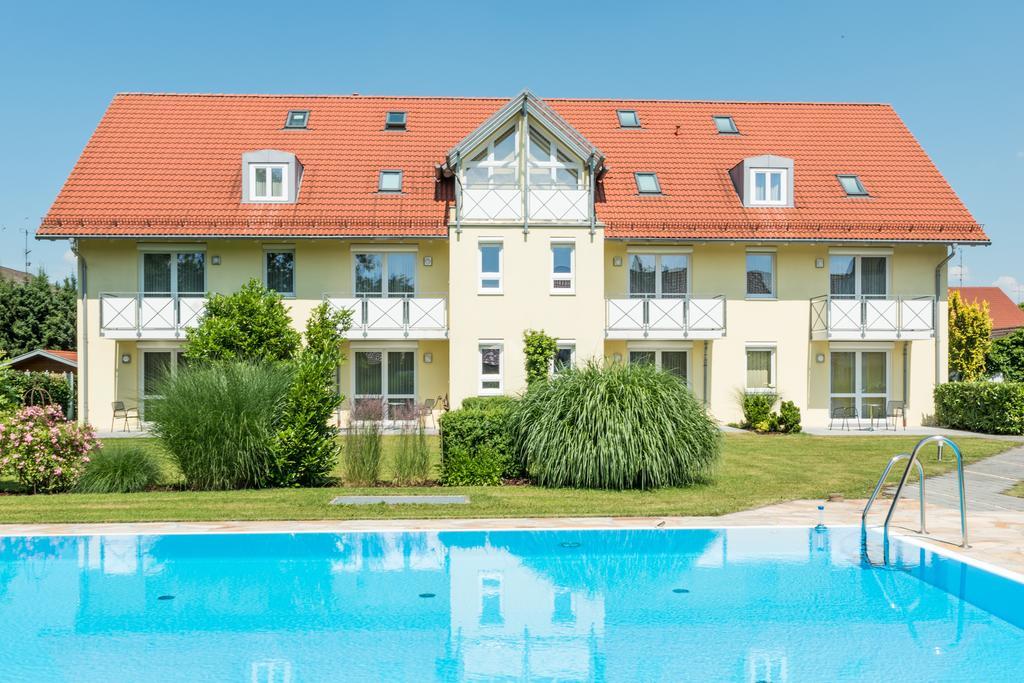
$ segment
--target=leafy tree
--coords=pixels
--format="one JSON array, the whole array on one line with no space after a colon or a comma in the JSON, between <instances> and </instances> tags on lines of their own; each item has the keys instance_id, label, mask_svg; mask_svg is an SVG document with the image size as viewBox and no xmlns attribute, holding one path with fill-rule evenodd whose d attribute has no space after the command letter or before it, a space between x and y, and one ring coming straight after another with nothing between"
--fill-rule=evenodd
<instances>
[{"instance_id":1,"label":"leafy tree","mask_svg":"<svg viewBox=\"0 0 1024 683\"><path fill-rule=\"evenodd\" d=\"M51 283L45 274L39 273L22 284L11 280L0 278L0 348L5 350L13 357L38 348L72 350L76 349L76 281L72 278L68 278L59 283Z\"/></svg>"},{"instance_id":2,"label":"leafy tree","mask_svg":"<svg viewBox=\"0 0 1024 683\"><path fill-rule=\"evenodd\" d=\"M992 325L987 302L973 303L964 301L958 292L954 291L949 294L948 305L949 348L949 369L951 378L961 381L974 381L984 378L986 371L986 358L991 342L990 338Z\"/></svg>"},{"instance_id":3,"label":"leafy tree","mask_svg":"<svg viewBox=\"0 0 1024 683\"><path fill-rule=\"evenodd\" d=\"M992 374L1001 373L1006 381L1017 382L1024 382L1024 329L1019 329L1013 333L993 341L988 354L987 362L988 372Z\"/></svg>"},{"instance_id":4,"label":"leafy tree","mask_svg":"<svg viewBox=\"0 0 1024 683\"><path fill-rule=\"evenodd\" d=\"M251 279L237 291L228 295L214 294L208 300L204 314L197 327L187 330L186 358L193 361L216 360L246 360L252 362L286 360L293 358L300 344L300 334L291 327L291 321L281 296L255 279Z\"/></svg>"},{"instance_id":5,"label":"leafy tree","mask_svg":"<svg viewBox=\"0 0 1024 683\"><path fill-rule=\"evenodd\" d=\"M549 375L551 362L557 351L557 340L549 336L542 330L527 329L524 333L525 366L528 386L536 382L546 380Z\"/></svg>"},{"instance_id":6,"label":"leafy tree","mask_svg":"<svg viewBox=\"0 0 1024 683\"><path fill-rule=\"evenodd\" d=\"M335 465L339 454L338 430L330 422L332 415L343 399L334 382L336 369L345 360L341 345L351 322L349 311L341 312L331 309L327 303L322 303L313 310L306 327L306 344L297 358L294 373L281 414L281 427L276 434L273 448L277 465L277 484L287 486L310 486L324 483Z\"/></svg>"}]
</instances>

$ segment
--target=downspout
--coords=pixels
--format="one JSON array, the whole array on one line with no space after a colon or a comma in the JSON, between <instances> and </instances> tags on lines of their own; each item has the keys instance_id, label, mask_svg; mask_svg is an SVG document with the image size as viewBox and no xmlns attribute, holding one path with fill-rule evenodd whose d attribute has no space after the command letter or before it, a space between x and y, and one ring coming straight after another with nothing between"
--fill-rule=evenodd
<instances>
[{"instance_id":1,"label":"downspout","mask_svg":"<svg viewBox=\"0 0 1024 683\"><path fill-rule=\"evenodd\" d=\"M935 374L934 383L936 386L940 384L941 374L941 344L943 337L939 324L939 303L943 289L943 285L941 281L942 268L955 257L956 253L956 244L950 246L950 251L944 259L938 263L935 269L935 296L933 314L933 321L935 328Z\"/></svg>"},{"instance_id":2,"label":"downspout","mask_svg":"<svg viewBox=\"0 0 1024 683\"><path fill-rule=\"evenodd\" d=\"M70 242L70 248L77 258L78 270L77 292L81 305L81 332L77 346L80 354L79 374L80 378L79 387L81 408L78 421L81 424L88 424L88 392L89 382L88 349L87 278L87 265L84 256L80 253L78 241L73 238Z\"/></svg>"},{"instance_id":3,"label":"downspout","mask_svg":"<svg viewBox=\"0 0 1024 683\"><path fill-rule=\"evenodd\" d=\"M527 108L528 100L524 97L521 109L519 162L520 166L521 181L523 189L523 199L522 203L523 211L523 226L522 230L525 237L529 232L528 222L529 208L529 184L527 176L528 171L527 158L527 139L528 135L527 114Z\"/></svg>"},{"instance_id":4,"label":"downspout","mask_svg":"<svg viewBox=\"0 0 1024 683\"><path fill-rule=\"evenodd\" d=\"M459 152L456 152L453 171L454 171L455 194L456 210L456 237L461 236L462 200L462 186L460 176L460 166L461 156Z\"/></svg>"},{"instance_id":5,"label":"downspout","mask_svg":"<svg viewBox=\"0 0 1024 683\"><path fill-rule=\"evenodd\" d=\"M711 344L709 340L705 340L703 345L702 362L703 366L702 371L702 402L705 407L709 404L708 395L707 396L709 382L708 373L709 364L708 357L711 351Z\"/></svg>"},{"instance_id":6,"label":"downspout","mask_svg":"<svg viewBox=\"0 0 1024 683\"><path fill-rule=\"evenodd\" d=\"M593 237L596 231L596 212L595 208L596 188L596 179L595 175L596 163L593 152L588 159L589 175L589 202L588 202L590 218L590 236Z\"/></svg>"}]
</instances>

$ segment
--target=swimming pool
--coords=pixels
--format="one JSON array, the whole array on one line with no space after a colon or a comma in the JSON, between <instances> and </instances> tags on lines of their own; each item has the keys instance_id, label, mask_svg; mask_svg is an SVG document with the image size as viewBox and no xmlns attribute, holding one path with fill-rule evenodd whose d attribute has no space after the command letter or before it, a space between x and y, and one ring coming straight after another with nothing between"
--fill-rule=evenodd
<instances>
[{"instance_id":1,"label":"swimming pool","mask_svg":"<svg viewBox=\"0 0 1024 683\"><path fill-rule=\"evenodd\" d=\"M934 681L1024 681L1024 585L907 542L894 541L889 568L871 566L882 557L877 541L862 555L859 529L839 529L775 528L421 532L42 537L0 537L0 679L44 681L248 681L271 683L330 680L445 681L522 680L595 681L768 681L912 679Z\"/></svg>"}]
</instances>

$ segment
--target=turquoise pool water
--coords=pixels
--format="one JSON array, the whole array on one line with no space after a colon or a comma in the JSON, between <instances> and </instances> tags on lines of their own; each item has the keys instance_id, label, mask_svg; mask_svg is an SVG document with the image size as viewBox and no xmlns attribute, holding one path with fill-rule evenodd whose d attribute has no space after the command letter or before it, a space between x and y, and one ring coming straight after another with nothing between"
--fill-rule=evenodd
<instances>
[{"instance_id":1,"label":"turquoise pool water","mask_svg":"<svg viewBox=\"0 0 1024 683\"><path fill-rule=\"evenodd\" d=\"M308 681L836 681L844 680L1023 681L1024 672L1024 585L906 543L893 544L890 568L872 566L882 556L877 541L862 555L859 529L742 528L723 530L511 531L474 532L40 537L0 537L0 679L23 681L238 681L277 683Z\"/></svg>"}]
</instances>

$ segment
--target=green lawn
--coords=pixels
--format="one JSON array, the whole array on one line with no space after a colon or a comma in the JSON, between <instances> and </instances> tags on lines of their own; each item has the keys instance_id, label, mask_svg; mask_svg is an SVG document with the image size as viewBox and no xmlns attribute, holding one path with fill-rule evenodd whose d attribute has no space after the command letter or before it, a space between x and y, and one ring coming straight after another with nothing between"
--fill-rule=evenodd
<instances>
[{"instance_id":1,"label":"green lawn","mask_svg":"<svg viewBox=\"0 0 1024 683\"><path fill-rule=\"evenodd\" d=\"M114 521L331 519L390 518L687 515L716 515L793 499L817 499L836 492L850 498L866 498L890 456L910 450L918 438L874 436L856 437L769 436L732 434L725 436L724 456L715 483L690 488L640 492L621 492L543 489L527 486L439 488L433 487L363 489L343 487L215 492L159 491L136 494L0 495L0 522L107 522ZM328 501L336 495L361 493L466 494L471 498L469 505L441 506L329 506ZM1004 451L1015 444L991 439L970 438L959 441L967 463ZM939 464L932 455L925 460L926 471L932 475L951 469L952 457ZM107 447L123 447L127 443L111 441ZM152 441L133 441L156 449ZM388 437L387 448L394 447L394 438Z\"/></svg>"},{"instance_id":2,"label":"green lawn","mask_svg":"<svg viewBox=\"0 0 1024 683\"><path fill-rule=\"evenodd\" d=\"M1019 497L1024 498L1024 482L1019 482L1005 493Z\"/></svg>"}]
</instances>

